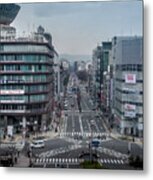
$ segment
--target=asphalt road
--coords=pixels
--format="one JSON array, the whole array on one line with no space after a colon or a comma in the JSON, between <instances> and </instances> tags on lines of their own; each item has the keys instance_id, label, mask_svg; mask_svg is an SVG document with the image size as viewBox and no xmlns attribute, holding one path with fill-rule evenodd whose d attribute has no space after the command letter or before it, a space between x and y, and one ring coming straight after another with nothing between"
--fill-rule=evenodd
<instances>
[{"instance_id":1,"label":"asphalt road","mask_svg":"<svg viewBox=\"0 0 153 180\"><path fill-rule=\"evenodd\" d=\"M37 149L33 148L33 150L32 150L34 154L39 154L43 152L49 151L55 149L57 149L63 147L69 147L67 146L74 144L72 142L68 142L63 139L59 139L57 138L55 139L49 140L45 142L45 147L43 148Z\"/></svg>"},{"instance_id":2,"label":"asphalt road","mask_svg":"<svg viewBox=\"0 0 153 180\"><path fill-rule=\"evenodd\" d=\"M66 111L65 109L65 114L67 114L64 119L61 128L60 137L46 142L46 145L44 149L34 150L34 153L40 154L40 157L57 158L64 160L69 159L73 161L73 158L78 158L81 153L89 150L89 143L92 138L100 136L107 135L102 117L97 117L97 112L93 110L93 104L91 99L86 92L85 88L82 84L80 87L81 95L81 103L80 101L82 112L80 113L78 109L77 97L75 93L67 96L67 101L68 107ZM128 163L122 163L122 154L124 155L128 154L128 142L120 140L110 139L112 138L108 138L100 143L100 148L104 148L106 152L98 151L99 157L101 161L105 163L105 167L109 169L133 169L126 164ZM133 143L131 146L131 154L135 156L138 155L142 156L143 152L142 148L137 145ZM64 163L63 164L58 163L54 164L46 165L46 167L53 167L53 168L57 167L63 168L68 166ZM120 158L114 157L115 152L120 153L121 157ZM79 168L78 164L70 166L68 167L72 168ZM73 84L73 78L70 78L71 80L70 84ZM81 134L82 138L78 138ZM86 138L88 134L90 137ZM76 139L76 135L78 135L77 137Z\"/></svg>"},{"instance_id":3,"label":"asphalt road","mask_svg":"<svg viewBox=\"0 0 153 180\"><path fill-rule=\"evenodd\" d=\"M91 134L97 133L97 135L101 133L105 133L105 130L103 125L103 121L97 118L96 116L96 112L92 110L93 107L92 102L89 96L82 87L81 90L81 97L80 101L82 112L80 113L78 109L77 96L75 93L73 93L67 97L68 103L68 110L64 110L67 115L65 118L63 127L67 127L61 132L63 132L68 135L72 134L73 133L83 134L86 133L93 133ZM73 103L73 108L72 106Z\"/></svg>"}]
</instances>

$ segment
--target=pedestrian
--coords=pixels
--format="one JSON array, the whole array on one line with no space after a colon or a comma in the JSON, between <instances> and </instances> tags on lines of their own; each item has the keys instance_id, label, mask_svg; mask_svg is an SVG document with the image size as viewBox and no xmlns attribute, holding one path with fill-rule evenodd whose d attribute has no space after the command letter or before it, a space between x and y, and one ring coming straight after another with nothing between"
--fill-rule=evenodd
<instances>
[{"instance_id":1,"label":"pedestrian","mask_svg":"<svg viewBox=\"0 0 153 180\"><path fill-rule=\"evenodd\" d=\"M17 152L19 158L20 153L19 149Z\"/></svg>"}]
</instances>

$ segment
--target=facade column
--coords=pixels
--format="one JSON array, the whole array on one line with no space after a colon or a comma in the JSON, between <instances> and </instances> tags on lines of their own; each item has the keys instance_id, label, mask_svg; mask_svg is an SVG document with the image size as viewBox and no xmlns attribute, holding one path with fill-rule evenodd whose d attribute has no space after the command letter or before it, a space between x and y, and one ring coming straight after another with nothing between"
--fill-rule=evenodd
<instances>
[{"instance_id":1,"label":"facade column","mask_svg":"<svg viewBox=\"0 0 153 180\"><path fill-rule=\"evenodd\" d=\"M123 136L124 134L124 130L125 128L124 127L120 127L120 132Z\"/></svg>"}]
</instances>

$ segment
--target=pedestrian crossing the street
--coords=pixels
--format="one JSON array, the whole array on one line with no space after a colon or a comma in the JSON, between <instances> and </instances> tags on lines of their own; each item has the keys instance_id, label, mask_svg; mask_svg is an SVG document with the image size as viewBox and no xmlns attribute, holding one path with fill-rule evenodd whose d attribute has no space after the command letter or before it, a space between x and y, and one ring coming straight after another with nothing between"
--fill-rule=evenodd
<instances>
[{"instance_id":1,"label":"pedestrian crossing the street","mask_svg":"<svg viewBox=\"0 0 153 180\"><path fill-rule=\"evenodd\" d=\"M79 163L84 162L84 159L78 158L34 158L31 160L33 164L37 165L52 164L81 164ZM97 160L99 161L98 162L101 164L117 164L115 165L119 164L117 165L121 164L119 165L127 164L128 162L124 160L120 159L102 158Z\"/></svg>"}]
</instances>

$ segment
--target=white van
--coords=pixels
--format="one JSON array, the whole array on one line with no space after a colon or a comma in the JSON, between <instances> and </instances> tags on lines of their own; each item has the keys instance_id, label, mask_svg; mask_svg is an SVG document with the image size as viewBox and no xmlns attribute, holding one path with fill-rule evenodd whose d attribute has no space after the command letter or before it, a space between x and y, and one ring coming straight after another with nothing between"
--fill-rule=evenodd
<instances>
[{"instance_id":1,"label":"white van","mask_svg":"<svg viewBox=\"0 0 153 180\"><path fill-rule=\"evenodd\" d=\"M44 140L40 139L40 141L38 138L37 140L33 140L31 144L30 145L31 148L44 148L45 147L45 143Z\"/></svg>"}]
</instances>

